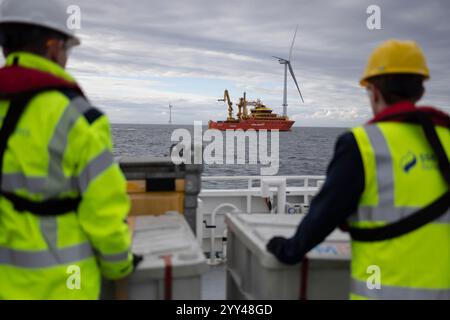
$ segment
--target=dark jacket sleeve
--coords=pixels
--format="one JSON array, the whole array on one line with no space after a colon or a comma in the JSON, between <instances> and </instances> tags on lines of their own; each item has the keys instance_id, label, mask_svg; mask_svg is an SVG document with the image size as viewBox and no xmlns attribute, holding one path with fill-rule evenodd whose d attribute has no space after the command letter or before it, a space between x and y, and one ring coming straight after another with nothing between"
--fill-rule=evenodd
<instances>
[{"instance_id":1,"label":"dark jacket sleeve","mask_svg":"<svg viewBox=\"0 0 450 320\"><path fill-rule=\"evenodd\" d=\"M306 253L320 243L338 226L346 221L349 216L356 212L359 200L364 188L364 171L361 156L355 138L351 132L347 132L339 137L336 144L334 156L327 170L327 178L321 190L314 198L311 203L309 212L302 221L293 237L289 239L278 237L271 239L267 246L268 250L274 254L281 262L288 264L294 264L300 262Z\"/></svg>"}]
</instances>

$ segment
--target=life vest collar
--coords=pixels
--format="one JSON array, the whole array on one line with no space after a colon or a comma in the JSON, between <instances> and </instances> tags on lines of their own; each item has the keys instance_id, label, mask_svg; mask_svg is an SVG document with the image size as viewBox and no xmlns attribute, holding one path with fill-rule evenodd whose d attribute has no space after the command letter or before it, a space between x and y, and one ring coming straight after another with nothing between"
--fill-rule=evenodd
<instances>
[{"instance_id":1,"label":"life vest collar","mask_svg":"<svg viewBox=\"0 0 450 320\"><path fill-rule=\"evenodd\" d=\"M11 53L6 57L5 66L10 66L17 65L25 68L29 68L48 73L52 75L70 82L76 82L74 78L61 66L55 62L43 56L35 54L28 52L20 51L16 51Z\"/></svg>"},{"instance_id":2,"label":"life vest collar","mask_svg":"<svg viewBox=\"0 0 450 320\"><path fill-rule=\"evenodd\" d=\"M27 92L35 92L47 89L71 89L77 91L79 94L84 95L82 91L76 83L72 83L48 73L34 69L21 67L21 66L14 65L6 67L0 69L0 97L6 98Z\"/></svg>"},{"instance_id":3,"label":"life vest collar","mask_svg":"<svg viewBox=\"0 0 450 320\"><path fill-rule=\"evenodd\" d=\"M450 116L446 113L440 110L433 107L427 106L416 106L412 103L408 101L403 101L392 105L384 110L378 114L367 123L370 124L387 121L410 122L413 116L418 113L423 113L428 114L431 118L434 124L439 126L450 127Z\"/></svg>"}]
</instances>

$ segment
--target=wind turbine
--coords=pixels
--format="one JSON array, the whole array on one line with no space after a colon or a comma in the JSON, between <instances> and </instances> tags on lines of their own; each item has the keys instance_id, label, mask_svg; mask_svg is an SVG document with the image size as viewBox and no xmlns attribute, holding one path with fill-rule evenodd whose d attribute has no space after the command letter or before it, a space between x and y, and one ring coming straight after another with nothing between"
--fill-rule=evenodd
<instances>
[{"instance_id":1,"label":"wind turbine","mask_svg":"<svg viewBox=\"0 0 450 320\"><path fill-rule=\"evenodd\" d=\"M292 54L295 41L298 28L298 24L297 26L294 35L294 36L290 49L289 58L287 59L282 58L274 56L272 57L277 58L280 64L284 65L284 82L283 103L283 116L287 117L287 105L288 107L287 100L287 73L288 69L295 83L299 93L302 100L302 102L304 102L300 89L293 70L291 63Z\"/></svg>"},{"instance_id":2,"label":"wind turbine","mask_svg":"<svg viewBox=\"0 0 450 320\"><path fill-rule=\"evenodd\" d=\"M172 124L172 109L173 107L170 103L169 105L169 111L170 113L169 124Z\"/></svg>"}]
</instances>

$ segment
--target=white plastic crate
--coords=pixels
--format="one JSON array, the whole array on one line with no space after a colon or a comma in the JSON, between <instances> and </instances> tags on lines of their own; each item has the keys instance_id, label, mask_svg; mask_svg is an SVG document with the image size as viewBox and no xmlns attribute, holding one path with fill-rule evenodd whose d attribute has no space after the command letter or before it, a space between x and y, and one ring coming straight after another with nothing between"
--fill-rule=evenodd
<instances>
[{"instance_id":1,"label":"white plastic crate","mask_svg":"<svg viewBox=\"0 0 450 320\"><path fill-rule=\"evenodd\" d=\"M128 299L144 300L156 300L168 298L175 299L201 299L201 276L207 269L206 259L201 249L184 217L176 213L171 213L159 216L142 216L136 217L133 239L132 249L134 253L143 255L144 259L139 265L137 269L128 280L126 287L126 295ZM170 268L167 262L164 256L170 256ZM111 292L105 296L111 298Z\"/></svg>"},{"instance_id":2,"label":"white plastic crate","mask_svg":"<svg viewBox=\"0 0 450 320\"><path fill-rule=\"evenodd\" d=\"M226 221L228 228L227 255L227 299L298 299L305 293L304 299L348 299L349 295L350 271L350 260L351 252L348 234L336 230L322 243L308 253L308 266L302 270L302 265L289 266L282 264L270 253L266 249L267 242L274 236L292 237L303 216L298 214L292 215L256 214L227 214Z\"/></svg>"}]
</instances>

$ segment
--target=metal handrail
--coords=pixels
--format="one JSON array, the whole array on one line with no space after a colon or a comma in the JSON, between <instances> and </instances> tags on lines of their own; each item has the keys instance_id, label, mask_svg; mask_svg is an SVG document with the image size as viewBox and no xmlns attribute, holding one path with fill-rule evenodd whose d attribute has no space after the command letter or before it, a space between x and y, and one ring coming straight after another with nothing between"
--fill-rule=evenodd
<instances>
[{"instance_id":1,"label":"metal handrail","mask_svg":"<svg viewBox=\"0 0 450 320\"><path fill-rule=\"evenodd\" d=\"M247 181L247 189L238 189L243 190L251 191L253 187L253 181L259 181L268 176L201 176L202 181ZM321 181L325 180L326 176L318 175L289 175L285 176L277 176L277 177L286 179L286 181L304 181L304 186L307 187L309 186L309 181L313 180L314 181ZM247 212L251 212L251 199L252 195L249 193L247 193L246 200L246 208ZM223 189L229 190L233 188L225 188ZM210 190L208 189L202 189L205 190Z\"/></svg>"},{"instance_id":2,"label":"metal handrail","mask_svg":"<svg viewBox=\"0 0 450 320\"><path fill-rule=\"evenodd\" d=\"M214 209L211 215L210 222L211 226L210 231L210 258L208 262L209 265L213 265L217 264L215 254L216 256L215 243L215 234L216 222L215 218L217 214L221 209L226 208L231 208L233 213L237 213L241 211L234 205L229 203L222 203Z\"/></svg>"},{"instance_id":3,"label":"metal handrail","mask_svg":"<svg viewBox=\"0 0 450 320\"><path fill-rule=\"evenodd\" d=\"M248 180L260 180L269 176L203 176L201 177L202 181L223 181ZM321 180L325 179L325 176L319 175L288 175L286 176L278 176L276 177L284 178L287 180Z\"/></svg>"},{"instance_id":4,"label":"metal handrail","mask_svg":"<svg viewBox=\"0 0 450 320\"><path fill-rule=\"evenodd\" d=\"M256 181L261 182L262 179L267 178L267 176L201 176L202 181L247 181L247 188L237 189L245 194L246 194L246 213L252 213L252 196L256 196L254 194L255 187L252 185ZM292 175L290 176L275 176L278 178L283 178L287 181L304 181L303 185L306 187L315 187L320 188L320 181L324 181L326 177L325 176L303 175ZM222 209L227 207L232 209L235 212L239 210L231 204L225 202L216 206L211 214L210 227L215 226L217 213ZM215 232L214 228L210 228L210 232L206 238L209 239L211 245L210 252L211 255L209 260L209 264L216 264L217 262L215 258ZM205 214L202 201L199 197L199 206L197 212L197 222L198 220L197 228L203 228L203 222ZM203 232L201 232L197 235L200 245L202 242ZM317 181L315 186L309 186L309 181ZM222 190L224 191L236 189L225 186ZM305 205L310 205L307 196L305 199ZM213 189L207 189L203 188L203 191L210 190L215 190Z\"/></svg>"}]
</instances>

